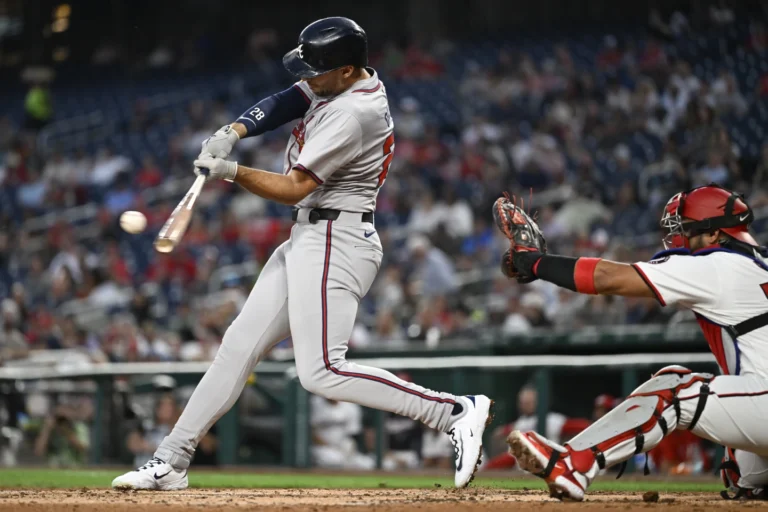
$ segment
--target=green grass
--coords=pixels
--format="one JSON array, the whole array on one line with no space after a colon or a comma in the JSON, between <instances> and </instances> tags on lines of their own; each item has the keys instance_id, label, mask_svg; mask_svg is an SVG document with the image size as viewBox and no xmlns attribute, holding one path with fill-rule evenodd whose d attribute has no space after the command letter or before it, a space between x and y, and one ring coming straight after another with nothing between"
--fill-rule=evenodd
<instances>
[{"instance_id":1,"label":"green grass","mask_svg":"<svg viewBox=\"0 0 768 512\"><path fill-rule=\"evenodd\" d=\"M427 488L434 488L437 483L444 488L452 488L452 478L439 478L420 475L396 475L374 474L352 475L326 475L314 473L260 473L245 473L196 471L190 474L190 486L200 488ZM11 488L109 488L112 479L120 474L121 470L11 469L0 469L0 487ZM626 476L624 480L605 479L595 483L590 489L600 491L639 491L656 490L664 492L713 492L721 490L721 485L713 481L699 482L644 480L632 480ZM539 479L478 477L472 486L504 489L545 489L543 482Z\"/></svg>"}]
</instances>

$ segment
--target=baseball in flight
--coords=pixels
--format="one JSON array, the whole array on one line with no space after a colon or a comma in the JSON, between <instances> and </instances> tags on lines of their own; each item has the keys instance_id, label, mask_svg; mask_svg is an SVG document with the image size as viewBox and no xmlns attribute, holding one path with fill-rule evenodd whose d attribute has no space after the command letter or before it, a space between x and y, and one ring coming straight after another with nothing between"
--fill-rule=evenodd
<instances>
[{"instance_id":1,"label":"baseball in flight","mask_svg":"<svg viewBox=\"0 0 768 512\"><path fill-rule=\"evenodd\" d=\"M136 211L125 211L120 217L119 221L122 229L127 232L133 234L137 234L143 232L147 224L147 219L143 213Z\"/></svg>"}]
</instances>

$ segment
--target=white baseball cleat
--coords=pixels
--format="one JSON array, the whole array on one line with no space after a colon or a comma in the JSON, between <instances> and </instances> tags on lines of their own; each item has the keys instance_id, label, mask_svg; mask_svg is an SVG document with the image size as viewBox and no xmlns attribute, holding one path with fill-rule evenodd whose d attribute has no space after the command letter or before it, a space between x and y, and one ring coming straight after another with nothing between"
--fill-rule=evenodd
<instances>
[{"instance_id":1,"label":"white baseball cleat","mask_svg":"<svg viewBox=\"0 0 768 512\"><path fill-rule=\"evenodd\" d=\"M112 488L120 490L159 490L163 491L187 489L188 485L187 469L180 470L174 467L158 458L152 458L144 465L133 471L129 472L114 479L112 483Z\"/></svg>"},{"instance_id":2,"label":"white baseball cleat","mask_svg":"<svg viewBox=\"0 0 768 512\"><path fill-rule=\"evenodd\" d=\"M449 432L456 456L455 487L464 488L472 481L481 461L483 434L486 426L490 424L493 418L492 411L493 401L482 395L459 397L461 404L466 411L461 418L456 421Z\"/></svg>"}]
</instances>

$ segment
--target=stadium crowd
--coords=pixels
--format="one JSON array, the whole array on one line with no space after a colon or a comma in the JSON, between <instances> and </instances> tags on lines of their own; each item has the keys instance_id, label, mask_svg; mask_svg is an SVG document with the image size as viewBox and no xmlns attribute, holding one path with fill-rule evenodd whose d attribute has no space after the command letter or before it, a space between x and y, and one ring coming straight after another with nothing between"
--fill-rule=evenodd
<instances>
[{"instance_id":1,"label":"stadium crowd","mask_svg":"<svg viewBox=\"0 0 768 512\"><path fill-rule=\"evenodd\" d=\"M623 261L649 257L660 244L656 224L664 203L675 191L713 181L748 193L754 209L768 205L768 139L754 155L733 140L726 120L741 119L768 98L768 71L751 90L725 65L712 79L693 72L695 63L675 55L673 43L701 37L679 12L669 22L655 19L646 37L628 42L607 33L587 66L578 65L569 45L549 42L546 59L537 59L524 48L494 52L493 63L464 60L460 79L450 82L460 106L461 122L451 127L435 118L421 100L405 95L391 102L396 129L395 161L377 204L377 226L387 254L378 278L362 305L351 346L400 346L414 339L432 341L465 335L479 328L497 327L503 335L521 335L538 328L569 329L590 325L666 322L669 318L653 301L579 296L538 283L523 289L497 272L505 241L491 224L490 205L502 191L509 190L537 210L544 233L555 251L579 255L606 254ZM216 101L192 100L185 107L185 118L161 155L120 153L108 144L96 152L58 147L43 152L37 135L56 111L56 82L49 88L40 83L29 90L26 121L0 118L0 362L23 357L32 349L80 348L96 361L211 360L225 330L245 299L256 274L244 270L246 262L264 263L274 248L288 236L289 212L225 183L208 184L182 246L168 257L151 252L151 240L179 198L154 195L170 177L191 180L191 164L203 139L249 105L225 98ZM393 92L401 82L452 80L447 65L458 46L438 41L432 46L386 44L372 62ZM285 129L270 136L241 141L233 158L247 165L282 172ZM768 49L766 25L755 21L744 26L738 50L765 59ZM125 133L140 133L168 121L148 110L148 98L137 98L131 120L118 128ZM149 230L142 236L127 235L118 228L116 218L125 210L141 210L149 218ZM96 204L89 237L65 213ZM272 58L259 48L276 44L266 33L249 47L253 60ZM176 61L159 48L148 57L150 67L169 66ZM30 221L54 213L43 233L29 232ZM105 318L95 329L86 312L101 310Z\"/></svg>"}]
</instances>

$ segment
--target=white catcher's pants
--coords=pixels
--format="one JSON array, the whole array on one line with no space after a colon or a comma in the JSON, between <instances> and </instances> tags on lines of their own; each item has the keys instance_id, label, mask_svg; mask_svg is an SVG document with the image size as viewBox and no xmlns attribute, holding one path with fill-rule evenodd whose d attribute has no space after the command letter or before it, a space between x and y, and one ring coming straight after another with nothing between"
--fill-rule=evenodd
<instances>
[{"instance_id":1,"label":"white catcher's pants","mask_svg":"<svg viewBox=\"0 0 768 512\"><path fill-rule=\"evenodd\" d=\"M241 312L226 332L216 358L198 385L172 432L162 443L154 455L179 468L188 467L197 444L209 429L237 400L251 371L265 352L290 335L293 341L298 376L303 387L311 392L331 399L350 402L407 416L442 431L447 430L455 399L453 395L435 392L401 380L385 370L357 365L345 360L348 340L354 324L359 302L369 289L379 269L383 253L373 224L360 222L360 214L342 213L336 221L307 222L308 210L301 210L298 221L293 227L290 238L275 251L263 269Z\"/></svg>"}]
</instances>

